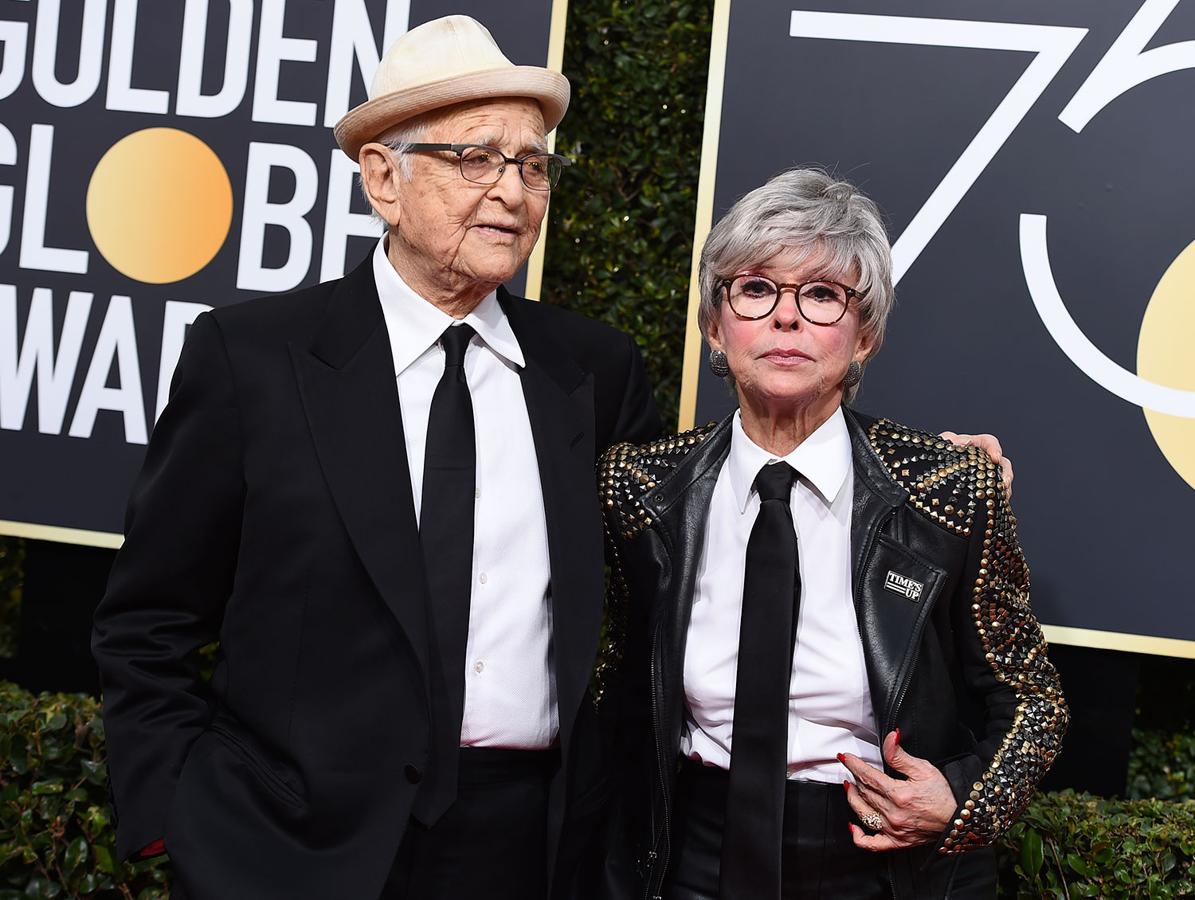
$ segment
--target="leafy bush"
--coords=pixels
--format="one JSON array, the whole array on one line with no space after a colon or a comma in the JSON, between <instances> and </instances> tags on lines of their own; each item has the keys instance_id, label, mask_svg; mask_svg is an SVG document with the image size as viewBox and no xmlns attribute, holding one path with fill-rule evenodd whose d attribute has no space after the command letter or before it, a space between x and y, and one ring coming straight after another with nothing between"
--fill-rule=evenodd
<instances>
[{"instance_id":1,"label":"leafy bush","mask_svg":"<svg viewBox=\"0 0 1195 900\"><path fill-rule=\"evenodd\" d=\"M1021 820L1005 835L1001 860L1001 896L1023 899L1096 897L1111 900L1146 897L1157 900L1195 896L1195 801L1107 800L1068 791L1036 797Z\"/></svg>"},{"instance_id":2,"label":"leafy bush","mask_svg":"<svg viewBox=\"0 0 1195 900\"><path fill-rule=\"evenodd\" d=\"M24 556L24 547L22 539L11 537L0 537L0 658L10 658L16 654L16 629L19 615L21 591L23 576L22 564Z\"/></svg>"},{"instance_id":3,"label":"leafy bush","mask_svg":"<svg viewBox=\"0 0 1195 900\"><path fill-rule=\"evenodd\" d=\"M1133 735L1134 747L1129 760L1127 794L1132 799L1156 798L1161 799L1195 799L1195 734L1135 729Z\"/></svg>"},{"instance_id":4,"label":"leafy bush","mask_svg":"<svg viewBox=\"0 0 1195 900\"><path fill-rule=\"evenodd\" d=\"M552 197L542 297L606 322L634 335L642 350L666 426L675 429L678 408L713 4L708 0L639 0L633 4L615 0L571 0L563 65L574 89L569 112L558 131L557 150L576 159Z\"/></svg>"},{"instance_id":5,"label":"leafy bush","mask_svg":"<svg viewBox=\"0 0 1195 900\"><path fill-rule=\"evenodd\" d=\"M153 860L130 866L115 858L115 835L107 795L102 722L97 701L84 695L54 694L33 695L9 683L0 682L0 900L89 896L143 900L166 897L167 871L165 861Z\"/></svg>"}]
</instances>

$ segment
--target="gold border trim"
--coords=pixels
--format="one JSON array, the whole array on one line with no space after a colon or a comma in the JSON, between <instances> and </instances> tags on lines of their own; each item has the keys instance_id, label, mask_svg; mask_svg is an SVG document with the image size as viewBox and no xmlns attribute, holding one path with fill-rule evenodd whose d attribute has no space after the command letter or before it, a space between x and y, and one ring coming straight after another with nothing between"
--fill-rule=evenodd
<instances>
[{"instance_id":1,"label":"gold border trim","mask_svg":"<svg viewBox=\"0 0 1195 900\"><path fill-rule=\"evenodd\" d=\"M122 534L93 531L5 520L0 520L0 534L45 541L117 549L123 544L124 538Z\"/></svg>"},{"instance_id":2,"label":"gold border trim","mask_svg":"<svg viewBox=\"0 0 1195 900\"><path fill-rule=\"evenodd\" d=\"M547 60L547 68L562 73L568 6L568 0L553 0L551 14ZM528 260L525 296L536 300L540 299L545 261L547 235L550 219L550 196L549 204L545 212L543 228ZM554 152L556 143L556 129L547 136L548 149Z\"/></svg>"},{"instance_id":3,"label":"gold border trim","mask_svg":"<svg viewBox=\"0 0 1195 900\"><path fill-rule=\"evenodd\" d=\"M720 133L730 8L730 0L715 0L713 15L703 137L694 231L678 422L678 432L694 428L698 382L701 360L702 337L698 329L697 318L700 296L698 280L701 251L712 225L715 182Z\"/></svg>"},{"instance_id":4,"label":"gold border trim","mask_svg":"<svg viewBox=\"0 0 1195 900\"><path fill-rule=\"evenodd\" d=\"M1195 659L1195 641L1126 633L1113 632L1063 626L1043 625L1043 630L1048 642L1052 644L1080 646L1097 649L1106 649L1154 655Z\"/></svg>"}]
</instances>

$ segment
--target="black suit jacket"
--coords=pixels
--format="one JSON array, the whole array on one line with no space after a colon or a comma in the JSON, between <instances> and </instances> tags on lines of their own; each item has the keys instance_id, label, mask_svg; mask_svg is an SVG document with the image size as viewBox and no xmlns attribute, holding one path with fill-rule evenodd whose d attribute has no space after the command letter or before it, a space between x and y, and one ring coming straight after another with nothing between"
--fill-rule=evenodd
<instances>
[{"instance_id":1,"label":"black suit jacket","mask_svg":"<svg viewBox=\"0 0 1195 900\"><path fill-rule=\"evenodd\" d=\"M1059 749L1069 719L1059 682L1029 603L1028 574L997 467L981 450L956 447L938 437L845 410L853 451L853 504L850 530L853 598L873 706L881 736L900 728L903 749L936 765L949 781L959 806L940 843L886 854L894 895L899 900L994 897L995 890L994 840L1019 816ZM606 651L621 658L622 684L610 692L624 731L622 808L612 832L604 898L652 897L659 893L671 856L676 763L685 713L684 662L692 600L714 486L731 447L731 418L719 424L648 445L615 447L602 460L600 485L607 502L607 528L616 558L614 584L621 594L626 640Z\"/></svg>"},{"instance_id":2,"label":"black suit jacket","mask_svg":"<svg viewBox=\"0 0 1195 900\"><path fill-rule=\"evenodd\" d=\"M343 279L206 313L193 324L128 507L126 539L95 617L93 650L101 672L111 785L122 857L163 837L181 884L195 898L376 898L402 838L429 755L427 598L391 351L369 259ZM558 308L501 293L499 297L528 363L521 374L539 465L549 540L556 673L563 765L552 787L549 849L556 895L564 891L588 824L600 811L605 791L587 686L598 643L603 599L602 525L594 488L595 456L617 441L648 439L661 429L638 351L629 336ZM200 648L217 640L221 647L210 684L201 678Z\"/></svg>"}]
</instances>

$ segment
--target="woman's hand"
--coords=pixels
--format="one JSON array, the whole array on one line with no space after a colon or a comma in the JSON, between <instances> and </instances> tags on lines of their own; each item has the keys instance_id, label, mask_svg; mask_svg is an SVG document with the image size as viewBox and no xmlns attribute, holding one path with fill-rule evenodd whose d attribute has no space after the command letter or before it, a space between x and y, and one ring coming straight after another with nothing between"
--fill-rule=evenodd
<instances>
[{"instance_id":1,"label":"woman's hand","mask_svg":"<svg viewBox=\"0 0 1195 900\"><path fill-rule=\"evenodd\" d=\"M1011 460L1003 455L1000 443L994 435L986 434L974 435L962 434L946 431L938 435L958 446L969 446L973 445L986 452L994 462L1000 465L1003 483L1007 498L1012 499L1013 469Z\"/></svg>"},{"instance_id":2,"label":"woman's hand","mask_svg":"<svg viewBox=\"0 0 1195 900\"><path fill-rule=\"evenodd\" d=\"M939 840L957 808L957 803L950 785L940 771L926 760L908 754L899 745L899 728L886 736L881 747L885 759L892 768L906 776L906 780L893 779L852 754L839 754L838 758L856 779L855 784L844 782L849 803L860 819L875 833L869 834L852 823L850 827L855 846L872 851L887 851L915 846Z\"/></svg>"}]
</instances>

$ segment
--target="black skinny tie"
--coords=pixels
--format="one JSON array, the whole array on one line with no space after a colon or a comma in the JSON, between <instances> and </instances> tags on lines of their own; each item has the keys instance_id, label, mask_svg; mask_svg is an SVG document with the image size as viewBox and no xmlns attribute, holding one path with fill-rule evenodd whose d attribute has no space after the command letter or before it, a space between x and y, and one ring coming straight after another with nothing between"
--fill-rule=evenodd
<instances>
[{"instance_id":1,"label":"black skinny tie","mask_svg":"<svg viewBox=\"0 0 1195 900\"><path fill-rule=\"evenodd\" d=\"M455 800L465 688L465 661L469 619L473 553L476 456L473 408L464 369L464 353L475 330L467 325L450 326L440 338L445 352L445 369L432 397L426 440L420 522L420 536L430 596L430 618L434 628L433 659L439 661L439 671L432 673L431 684L433 751L429 775L416 800L415 816L426 825L432 825Z\"/></svg>"},{"instance_id":2,"label":"black skinny tie","mask_svg":"<svg viewBox=\"0 0 1195 900\"><path fill-rule=\"evenodd\" d=\"M732 735L729 786L721 856L720 900L780 900L783 821L787 759L788 712L794 635L800 596L797 543L790 504L791 489L797 472L785 462L763 466L754 482L761 503L747 546Z\"/></svg>"}]
</instances>

